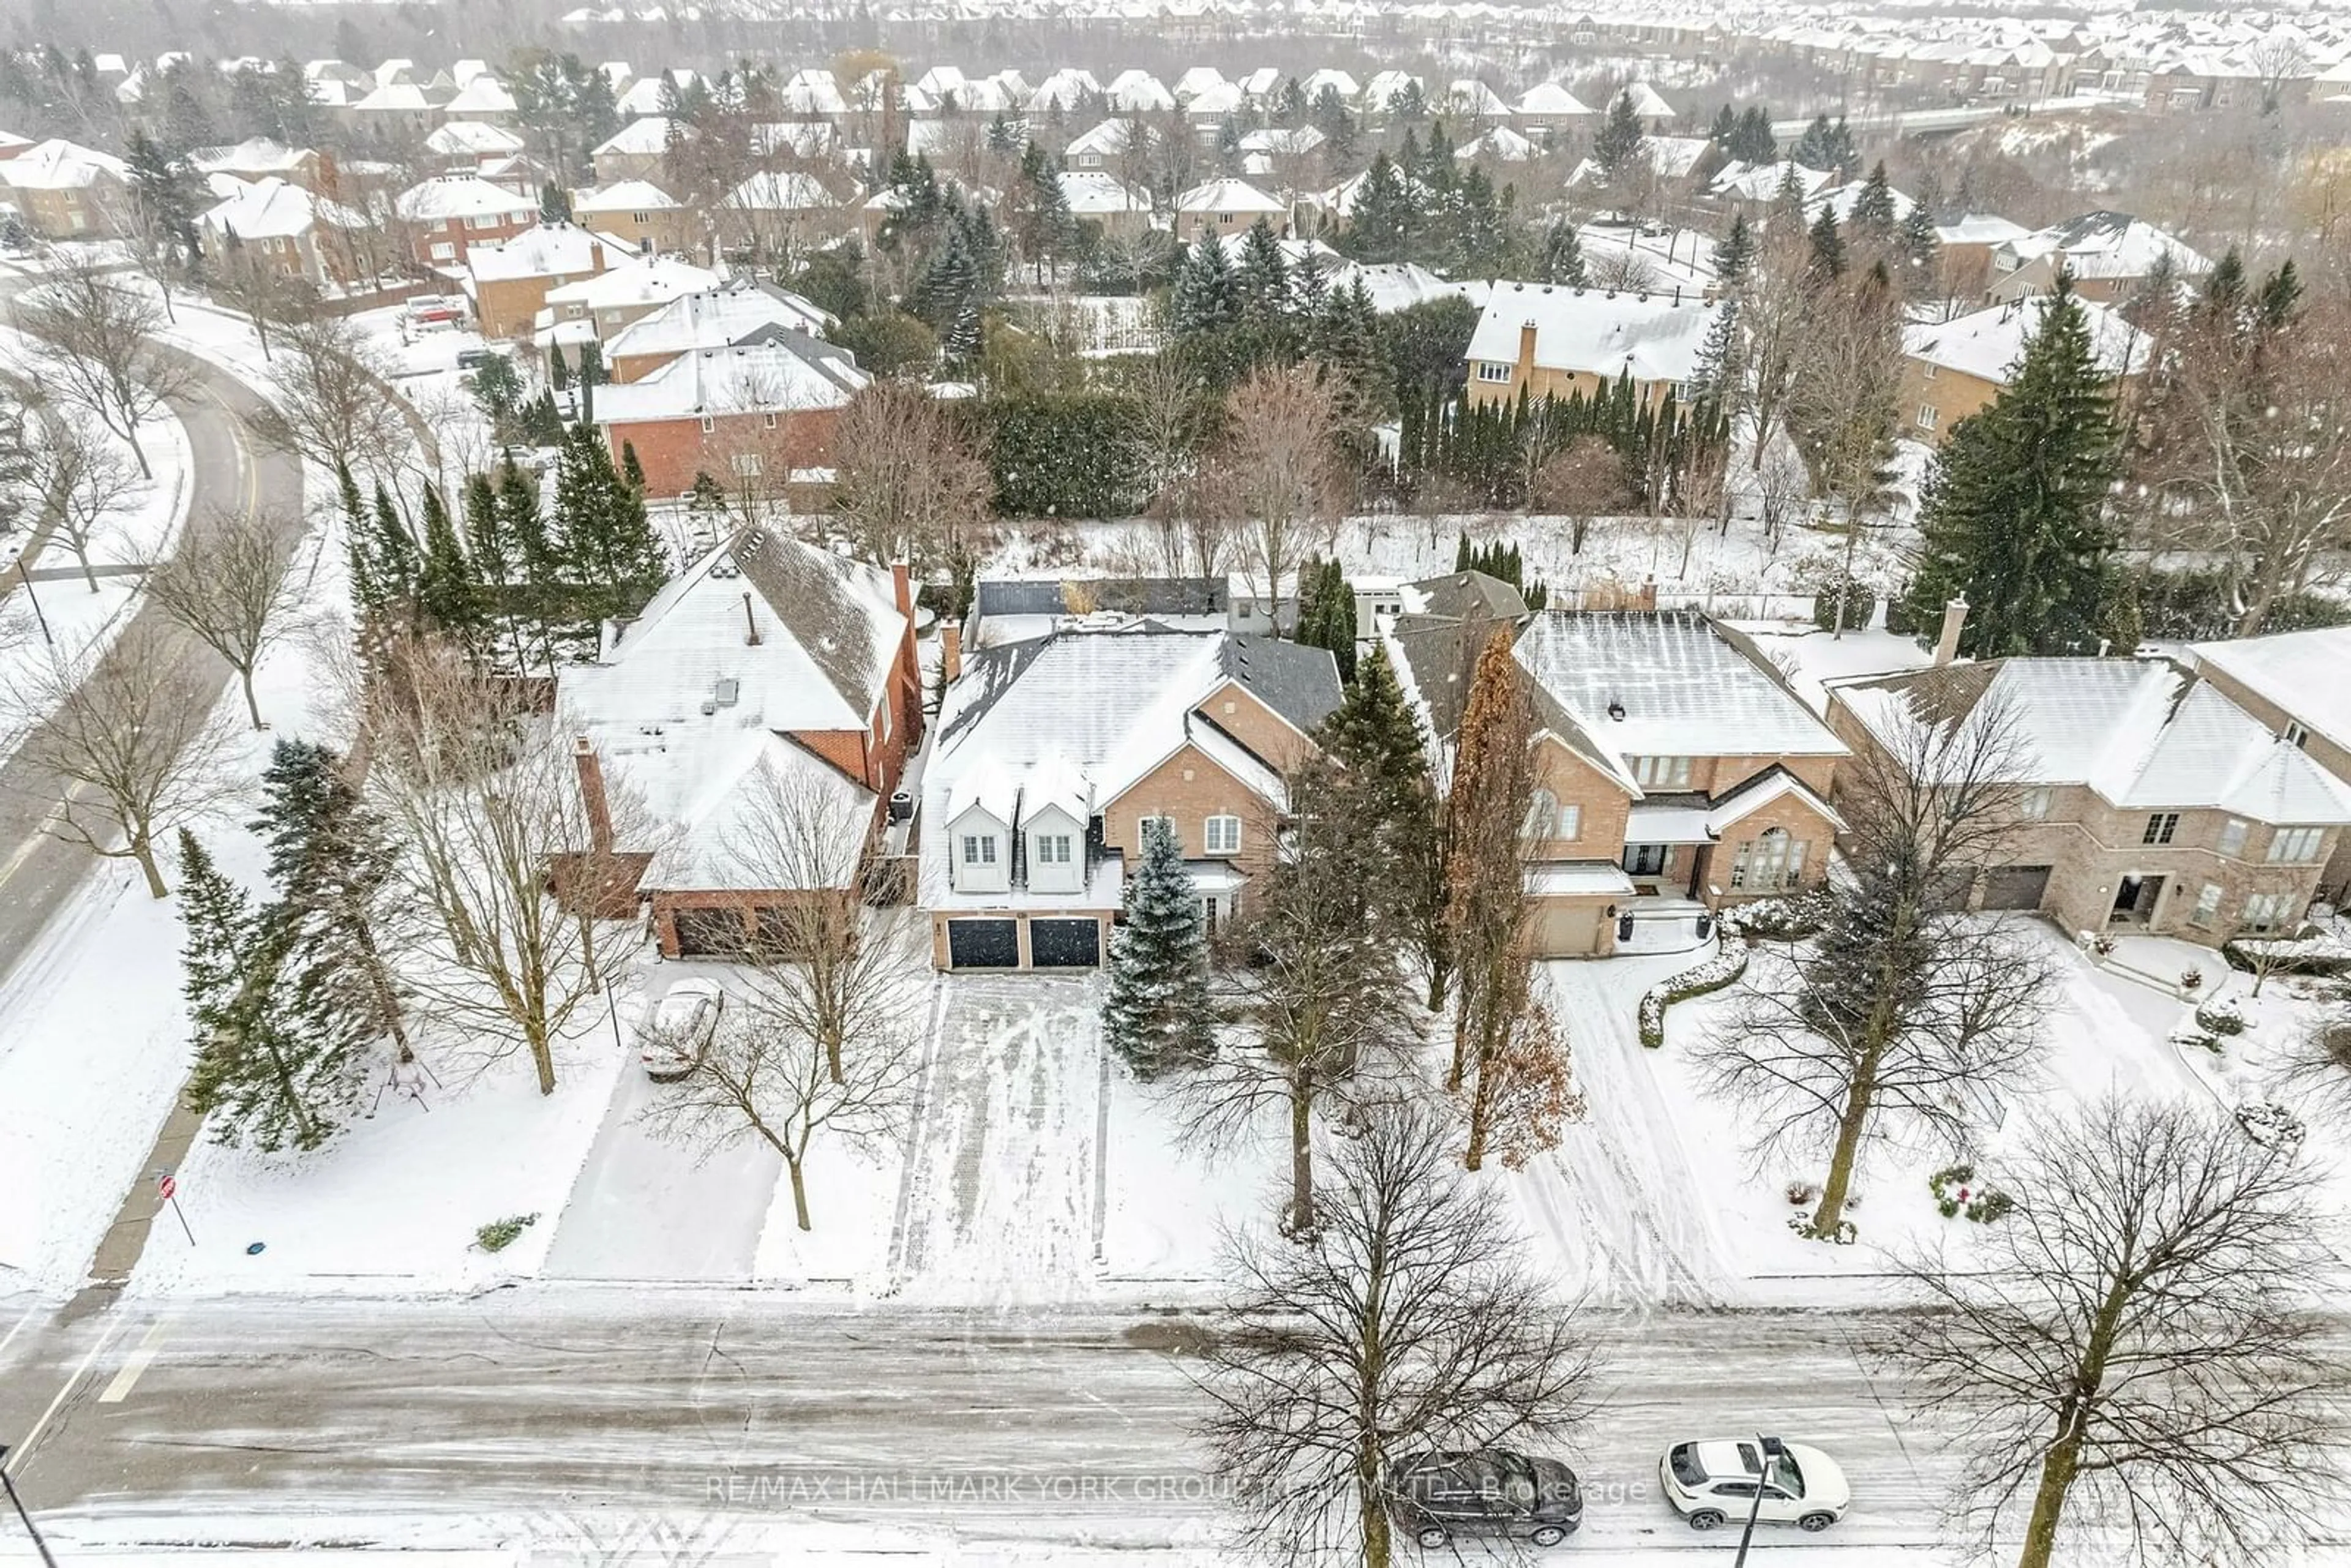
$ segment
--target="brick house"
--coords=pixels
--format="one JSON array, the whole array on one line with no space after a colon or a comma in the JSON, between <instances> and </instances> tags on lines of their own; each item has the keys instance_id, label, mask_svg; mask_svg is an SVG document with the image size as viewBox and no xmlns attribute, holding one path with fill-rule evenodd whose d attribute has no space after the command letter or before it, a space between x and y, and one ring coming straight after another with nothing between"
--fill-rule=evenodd
<instances>
[{"instance_id":1,"label":"brick house","mask_svg":"<svg viewBox=\"0 0 2351 1568\"><path fill-rule=\"evenodd\" d=\"M1829 722L1850 745L1887 754L1923 713L1949 724L1992 713L2016 727L2019 776L2003 781L2018 789L2021 821L2005 862L1980 872L1965 895L1970 908L2044 911L2071 933L2130 928L2218 946L2236 936L2290 932L2299 926L2351 814L2351 789L2289 738L2260 722L2215 685L2167 659L2010 658L1839 682L1830 687Z\"/></svg>"},{"instance_id":2,"label":"brick house","mask_svg":"<svg viewBox=\"0 0 2351 1568\"><path fill-rule=\"evenodd\" d=\"M770 778L795 791L818 791L843 823L879 824L923 727L911 582L904 562L885 571L779 534L751 528L710 552L664 588L635 620L608 626L596 663L565 667L558 675L557 709L582 759L583 787L600 795L606 785L643 810L604 813L631 824L599 852L647 857L635 891L651 901L655 932L665 956L727 956L759 929L759 911L821 888L752 884L779 879L771 868L747 866L731 836L758 807L758 792Z\"/></svg>"},{"instance_id":3,"label":"brick house","mask_svg":"<svg viewBox=\"0 0 2351 1568\"><path fill-rule=\"evenodd\" d=\"M826 466L840 409L870 381L847 350L802 334L779 332L748 346L689 351L634 381L596 389L593 413L616 463L632 447L653 496L681 496L693 488L697 474L706 472L724 485L735 480L789 484L795 476Z\"/></svg>"},{"instance_id":4,"label":"brick house","mask_svg":"<svg viewBox=\"0 0 2351 1568\"><path fill-rule=\"evenodd\" d=\"M1479 655L1498 631L1510 631L1536 708L1537 790L1523 831L1534 909L1533 950L1542 956L1598 956L1668 939L1721 907L1815 885L1824 877L1834 834L1844 824L1830 802L1838 764L1849 750L1740 638L1695 613L1528 612L1514 588L1472 571L1407 586L1388 644L1429 728L1450 751Z\"/></svg>"},{"instance_id":5,"label":"brick house","mask_svg":"<svg viewBox=\"0 0 2351 1568\"><path fill-rule=\"evenodd\" d=\"M214 176L214 193L224 197L199 219L199 234L206 253L218 261L234 247L242 257L261 260L281 275L319 286L350 280L358 270L350 236L368 225L363 215L299 186L273 176L250 183L224 175Z\"/></svg>"},{"instance_id":6,"label":"brick house","mask_svg":"<svg viewBox=\"0 0 2351 1568\"><path fill-rule=\"evenodd\" d=\"M1988 405L2006 385L2029 340L2038 332L2054 297L2031 296L1938 323L1907 325L1903 330L1904 361L1898 408L1909 436L1939 445L1952 426ZM2154 340L2108 307L2085 301L2081 306L2090 331L2093 352L2100 371L2119 384L2142 377L2154 354Z\"/></svg>"},{"instance_id":7,"label":"brick house","mask_svg":"<svg viewBox=\"0 0 2351 1568\"><path fill-rule=\"evenodd\" d=\"M27 227L39 237L55 241L115 234L126 210L128 166L118 158L61 140L50 140L34 144L0 162L0 186L17 208Z\"/></svg>"},{"instance_id":8,"label":"brick house","mask_svg":"<svg viewBox=\"0 0 2351 1568\"><path fill-rule=\"evenodd\" d=\"M1250 877L1262 869L1284 801L1282 772L1312 751L1311 733L1342 698L1335 664L1328 651L1224 632L1181 632L1131 619L1115 627L1072 629L976 652L963 664L957 627L945 627L950 680L924 779L919 821L921 903L932 916L934 965L941 968L1092 968L1103 960L1108 927L1123 904L1124 868L1150 819L1165 820L1177 839L1211 929L1238 912Z\"/></svg>"},{"instance_id":9,"label":"brick house","mask_svg":"<svg viewBox=\"0 0 2351 1568\"><path fill-rule=\"evenodd\" d=\"M1289 233L1294 220L1290 202L1238 178L1223 177L1186 190L1177 195L1174 204L1176 237L1186 243L1248 232L1261 218L1269 222L1278 236Z\"/></svg>"},{"instance_id":10,"label":"brick house","mask_svg":"<svg viewBox=\"0 0 2351 1568\"><path fill-rule=\"evenodd\" d=\"M473 246L510 240L538 224L538 203L468 174L451 174L426 180L400 193L393 202L393 214L407 232L413 257L421 266L446 268L462 266Z\"/></svg>"},{"instance_id":11,"label":"brick house","mask_svg":"<svg viewBox=\"0 0 2351 1568\"><path fill-rule=\"evenodd\" d=\"M1582 395L1593 400L1629 375L1638 400L1651 405L1687 385L1698 371L1701 350L1721 308L1717 302L1679 294L1621 294L1614 291L1514 282L1493 284L1468 349L1469 401L1480 404Z\"/></svg>"},{"instance_id":12,"label":"brick house","mask_svg":"<svg viewBox=\"0 0 2351 1568\"><path fill-rule=\"evenodd\" d=\"M2211 272L2213 263L2173 235L2130 214L2103 210L2082 214L1993 247L1986 298L1993 304L2053 291L2060 272L2072 274L2074 290L2083 299L2105 303L2126 302L2168 257L2177 283L2191 284Z\"/></svg>"},{"instance_id":13,"label":"brick house","mask_svg":"<svg viewBox=\"0 0 2351 1568\"><path fill-rule=\"evenodd\" d=\"M718 275L674 256L646 252L611 265L600 273L549 289L538 324L543 332L557 332L583 323L597 341L608 341L629 327L680 298L715 288L722 280Z\"/></svg>"},{"instance_id":14,"label":"brick house","mask_svg":"<svg viewBox=\"0 0 2351 1568\"><path fill-rule=\"evenodd\" d=\"M189 154L189 162L200 174L227 174L253 183L274 177L313 192L323 193L333 190L337 172L332 158L313 149L289 147L266 138L256 137L238 143L196 150Z\"/></svg>"},{"instance_id":15,"label":"brick house","mask_svg":"<svg viewBox=\"0 0 2351 1568\"><path fill-rule=\"evenodd\" d=\"M602 185L632 181L658 180L664 174L668 151L673 136L683 137L693 134L684 122L650 115L632 120L591 151L590 157L595 178Z\"/></svg>"},{"instance_id":16,"label":"brick house","mask_svg":"<svg viewBox=\"0 0 2351 1568\"><path fill-rule=\"evenodd\" d=\"M508 240L472 245L463 262L479 328L485 337L512 339L529 335L552 289L594 277L632 260L633 253L586 230L566 223L530 227Z\"/></svg>"},{"instance_id":17,"label":"brick house","mask_svg":"<svg viewBox=\"0 0 2351 1568\"><path fill-rule=\"evenodd\" d=\"M2334 778L2351 785L2351 686L2344 677L2351 669L2351 628L2338 627L2196 644L2189 651L2191 665L2202 678L2272 733L2300 747ZM2351 901L2351 832L2341 835L2321 877L2321 891L2338 906Z\"/></svg>"},{"instance_id":18,"label":"brick house","mask_svg":"<svg viewBox=\"0 0 2351 1568\"><path fill-rule=\"evenodd\" d=\"M697 220L683 204L653 183L639 179L620 181L608 185L574 193L571 204L574 219L582 225L616 239L666 253L691 249L700 237Z\"/></svg>"}]
</instances>

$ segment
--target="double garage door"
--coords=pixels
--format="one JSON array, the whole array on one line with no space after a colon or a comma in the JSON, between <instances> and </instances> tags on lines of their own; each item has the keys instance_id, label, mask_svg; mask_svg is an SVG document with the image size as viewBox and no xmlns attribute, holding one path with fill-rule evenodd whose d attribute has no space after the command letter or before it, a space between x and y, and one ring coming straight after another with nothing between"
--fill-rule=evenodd
<instances>
[{"instance_id":1,"label":"double garage door","mask_svg":"<svg viewBox=\"0 0 2351 1568\"><path fill-rule=\"evenodd\" d=\"M2053 867L2043 865L1998 867L1985 872L1982 907L1987 910L2028 911L2041 908Z\"/></svg>"},{"instance_id":2,"label":"double garage door","mask_svg":"<svg viewBox=\"0 0 2351 1568\"><path fill-rule=\"evenodd\" d=\"M947 923L949 965L953 968L1017 968L1020 962L1019 923L1013 918L950 919ZM1101 924L1096 919L1038 918L1028 921L1031 967L1039 968L1096 967L1101 962Z\"/></svg>"}]
</instances>

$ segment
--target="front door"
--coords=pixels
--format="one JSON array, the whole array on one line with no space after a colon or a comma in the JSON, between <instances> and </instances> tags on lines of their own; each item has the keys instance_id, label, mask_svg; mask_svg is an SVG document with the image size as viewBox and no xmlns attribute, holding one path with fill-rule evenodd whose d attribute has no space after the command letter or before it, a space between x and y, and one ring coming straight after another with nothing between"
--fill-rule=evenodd
<instances>
[{"instance_id":1,"label":"front door","mask_svg":"<svg viewBox=\"0 0 2351 1568\"><path fill-rule=\"evenodd\" d=\"M1670 854L1671 846L1664 844L1632 844L1626 846L1623 865L1628 874L1638 877L1655 877L1663 875Z\"/></svg>"},{"instance_id":2,"label":"front door","mask_svg":"<svg viewBox=\"0 0 2351 1568\"><path fill-rule=\"evenodd\" d=\"M2165 880L2162 876L2145 877L2129 875L2120 879L2110 917L2111 921L2137 924L2145 924L2151 920Z\"/></svg>"}]
</instances>

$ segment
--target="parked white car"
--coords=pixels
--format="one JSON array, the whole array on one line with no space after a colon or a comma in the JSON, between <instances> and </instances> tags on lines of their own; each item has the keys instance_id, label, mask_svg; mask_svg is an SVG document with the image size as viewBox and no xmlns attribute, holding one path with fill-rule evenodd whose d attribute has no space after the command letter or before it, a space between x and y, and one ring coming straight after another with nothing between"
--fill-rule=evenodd
<instances>
[{"instance_id":1,"label":"parked white car","mask_svg":"<svg viewBox=\"0 0 2351 1568\"><path fill-rule=\"evenodd\" d=\"M658 1004L649 1023L640 1030L641 1060L651 1081L663 1083L679 1082L693 1073L724 1009L725 995L715 980L687 977L674 983Z\"/></svg>"},{"instance_id":2,"label":"parked white car","mask_svg":"<svg viewBox=\"0 0 2351 1568\"><path fill-rule=\"evenodd\" d=\"M1808 1531L1824 1531L1841 1518L1851 1503L1851 1489L1842 1470L1825 1452L1807 1445L1751 1437L1677 1443L1660 1459L1660 1484L1669 1502L1695 1530L1711 1530L1727 1522L1742 1526L1752 1509L1762 1522L1792 1523Z\"/></svg>"}]
</instances>

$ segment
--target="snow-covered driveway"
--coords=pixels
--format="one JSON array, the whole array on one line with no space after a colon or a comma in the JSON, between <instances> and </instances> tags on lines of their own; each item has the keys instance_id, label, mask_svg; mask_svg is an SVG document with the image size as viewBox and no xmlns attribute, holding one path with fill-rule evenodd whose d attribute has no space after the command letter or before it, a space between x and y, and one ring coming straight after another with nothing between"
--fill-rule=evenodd
<instances>
[{"instance_id":1,"label":"snow-covered driveway","mask_svg":"<svg viewBox=\"0 0 2351 1568\"><path fill-rule=\"evenodd\" d=\"M1512 1177L1528 1223L1556 1249L1567 1284L1598 1304L1630 1306L1719 1306L1734 1292L1713 1226L1711 1202L1683 1147L1677 1113L1637 1036L1636 1007L1644 989L1690 964L1688 954L1544 965L1557 1012L1572 1042L1576 1082L1589 1106L1585 1119L1566 1128L1560 1147Z\"/></svg>"},{"instance_id":2,"label":"snow-covered driveway","mask_svg":"<svg viewBox=\"0 0 2351 1568\"><path fill-rule=\"evenodd\" d=\"M1050 1301L1083 1294L1094 1275L1104 1051L1098 1021L1100 993L1095 980L1022 975L942 977L933 1060L925 1082L891 1253L892 1278L910 1295L954 1301Z\"/></svg>"},{"instance_id":3,"label":"snow-covered driveway","mask_svg":"<svg viewBox=\"0 0 2351 1568\"><path fill-rule=\"evenodd\" d=\"M766 1144L748 1138L703 1161L699 1148L655 1139L640 1122L641 1113L666 1087L653 1082L632 1056L622 1066L602 1123L563 1212L541 1272L548 1277L603 1280L747 1281L753 1276L763 1226L783 1167L780 1158Z\"/></svg>"}]
</instances>

